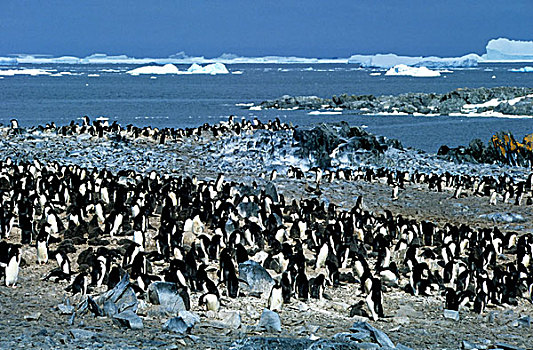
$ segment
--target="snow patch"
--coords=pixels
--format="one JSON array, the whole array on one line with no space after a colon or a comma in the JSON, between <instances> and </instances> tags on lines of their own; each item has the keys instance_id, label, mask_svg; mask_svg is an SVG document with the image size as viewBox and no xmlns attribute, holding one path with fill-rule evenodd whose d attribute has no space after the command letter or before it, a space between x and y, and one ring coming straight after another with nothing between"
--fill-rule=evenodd
<instances>
[{"instance_id":1,"label":"snow patch","mask_svg":"<svg viewBox=\"0 0 533 350\"><path fill-rule=\"evenodd\" d=\"M438 77L441 75L440 72L431 70L426 67L411 67L404 64L399 64L389 69L385 74L385 76L400 76L423 77Z\"/></svg>"}]
</instances>

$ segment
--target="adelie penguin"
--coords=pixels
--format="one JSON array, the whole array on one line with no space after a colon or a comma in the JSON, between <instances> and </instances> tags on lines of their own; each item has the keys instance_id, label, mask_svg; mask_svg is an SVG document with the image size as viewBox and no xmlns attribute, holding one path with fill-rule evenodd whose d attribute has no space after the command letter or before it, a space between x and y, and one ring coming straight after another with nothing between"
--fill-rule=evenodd
<instances>
[{"instance_id":1,"label":"adelie penguin","mask_svg":"<svg viewBox=\"0 0 533 350\"><path fill-rule=\"evenodd\" d=\"M48 250L48 246L49 234L46 230L46 228L44 224L37 237L36 242L36 247L37 263L40 264L46 264L48 261L49 257Z\"/></svg>"},{"instance_id":2,"label":"adelie penguin","mask_svg":"<svg viewBox=\"0 0 533 350\"><path fill-rule=\"evenodd\" d=\"M7 257L8 257L6 266L5 267L5 285L9 287L14 287L18 280L19 271L21 259L21 246L17 244L10 244L8 248Z\"/></svg>"},{"instance_id":3,"label":"adelie penguin","mask_svg":"<svg viewBox=\"0 0 533 350\"><path fill-rule=\"evenodd\" d=\"M381 282L379 278L372 278L371 281L370 291L368 295L365 299L368 307L371 313L373 321L377 321L379 317L384 317L383 309L382 304L382 299Z\"/></svg>"},{"instance_id":4,"label":"adelie penguin","mask_svg":"<svg viewBox=\"0 0 533 350\"><path fill-rule=\"evenodd\" d=\"M283 303L283 289L281 285L276 281L270 292L270 294L268 300L268 309L272 311L279 311L282 309Z\"/></svg>"}]
</instances>

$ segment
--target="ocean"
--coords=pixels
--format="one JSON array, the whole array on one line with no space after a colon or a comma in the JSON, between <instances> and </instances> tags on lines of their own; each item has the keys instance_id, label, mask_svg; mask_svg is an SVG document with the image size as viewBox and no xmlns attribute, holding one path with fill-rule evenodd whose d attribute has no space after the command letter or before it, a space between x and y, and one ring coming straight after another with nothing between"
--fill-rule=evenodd
<instances>
[{"instance_id":1,"label":"ocean","mask_svg":"<svg viewBox=\"0 0 533 350\"><path fill-rule=\"evenodd\" d=\"M451 146L466 145L475 137L486 142L495 131L510 131L519 138L533 131L533 119L527 118L516 119L489 117L407 116L375 116L351 114L345 111L340 115L310 115L308 111L250 110L240 104L256 103L286 95L315 95L323 98L345 93L352 94L395 95L408 92L443 93L459 88L510 86L533 87L533 73L514 73L510 69L523 67L525 64L481 64L474 68L454 69L435 78L394 77L384 76L385 70L362 69L352 64L243 64L226 66L234 74L218 75L191 75L131 76L125 72L139 65L110 64L98 65L39 64L0 67L6 69L32 68L51 71L51 73L70 72L71 75L5 76L0 79L0 123L8 124L10 119L16 118L21 126L43 125L53 121L60 126L87 115L92 119L104 116L123 125L132 124L140 126L167 127L195 127L205 123L213 124L227 119L229 115L266 120L278 117L283 121L304 128L323 122L347 121L351 125L363 126L372 133L398 139L406 146L434 153L443 143ZM186 70L189 65L178 65L180 70Z\"/></svg>"}]
</instances>

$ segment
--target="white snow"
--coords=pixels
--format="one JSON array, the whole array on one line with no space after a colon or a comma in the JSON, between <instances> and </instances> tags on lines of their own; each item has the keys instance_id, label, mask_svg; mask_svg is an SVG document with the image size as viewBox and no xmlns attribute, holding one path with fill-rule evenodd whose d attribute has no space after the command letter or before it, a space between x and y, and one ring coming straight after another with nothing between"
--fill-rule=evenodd
<instances>
[{"instance_id":1,"label":"white snow","mask_svg":"<svg viewBox=\"0 0 533 350\"><path fill-rule=\"evenodd\" d=\"M411 66L435 68L446 68L469 67L476 66L481 57L475 54L471 54L460 57L443 58L437 57L423 57L401 56L393 54L378 54L376 55L353 55L348 59L348 63L352 63L359 64L363 67L390 68L401 64Z\"/></svg>"},{"instance_id":2,"label":"white snow","mask_svg":"<svg viewBox=\"0 0 533 350\"><path fill-rule=\"evenodd\" d=\"M511 72L531 73L533 73L533 67L531 66L525 66L525 67L514 69L510 69Z\"/></svg>"},{"instance_id":3,"label":"white snow","mask_svg":"<svg viewBox=\"0 0 533 350\"><path fill-rule=\"evenodd\" d=\"M440 72L431 70L425 67L410 67L404 64L399 64L389 69L385 74L385 76L400 76L423 77L440 77Z\"/></svg>"},{"instance_id":4,"label":"white snow","mask_svg":"<svg viewBox=\"0 0 533 350\"><path fill-rule=\"evenodd\" d=\"M8 69L6 70L0 70L0 76L5 76L26 75L33 76L46 75L50 75L52 74L52 70L32 69Z\"/></svg>"},{"instance_id":5,"label":"white snow","mask_svg":"<svg viewBox=\"0 0 533 350\"><path fill-rule=\"evenodd\" d=\"M486 47L486 54L482 55L482 58L487 61L520 61L524 62L529 61L533 61L533 41L528 41L512 40L505 38L497 38L489 41Z\"/></svg>"}]
</instances>

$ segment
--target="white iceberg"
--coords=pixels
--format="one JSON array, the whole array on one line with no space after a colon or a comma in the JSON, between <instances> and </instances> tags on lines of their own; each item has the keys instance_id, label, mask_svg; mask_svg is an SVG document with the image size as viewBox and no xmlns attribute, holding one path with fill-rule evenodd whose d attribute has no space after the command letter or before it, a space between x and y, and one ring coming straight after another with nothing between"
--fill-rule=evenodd
<instances>
[{"instance_id":1,"label":"white iceberg","mask_svg":"<svg viewBox=\"0 0 533 350\"><path fill-rule=\"evenodd\" d=\"M154 65L139 67L132 70L127 71L126 73L134 76L143 75L156 75L173 74L177 75L198 74L207 74L211 75L222 74L229 74L229 72L224 64L220 63L209 64L205 66L201 66L198 64L194 63L185 71L180 71L175 65L171 64L166 64L163 66L154 66Z\"/></svg>"},{"instance_id":2,"label":"white iceberg","mask_svg":"<svg viewBox=\"0 0 533 350\"><path fill-rule=\"evenodd\" d=\"M487 61L520 61L522 62L533 61L533 41L528 41L512 40L505 38L497 38L489 41L486 47L486 54L482 55L482 58Z\"/></svg>"},{"instance_id":3,"label":"white iceberg","mask_svg":"<svg viewBox=\"0 0 533 350\"><path fill-rule=\"evenodd\" d=\"M441 75L440 72L431 70L425 67L411 67L404 64L399 64L389 69L385 74L385 76L400 76L423 77L438 77Z\"/></svg>"},{"instance_id":4,"label":"white iceberg","mask_svg":"<svg viewBox=\"0 0 533 350\"><path fill-rule=\"evenodd\" d=\"M149 75L176 74L180 73L179 69L173 64L166 64L163 66L146 66L140 67L127 71L126 73L134 76L143 75Z\"/></svg>"},{"instance_id":5,"label":"white iceberg","mask_svg":"<svg viewBox=\"0 0 533 350\"><path fill-rule=\"evenodd\" d=\"M453 68L476 67L481 57L475 54L470 54L460 57L443 58L437 57L424 57L400 56L393 54L378 54L376 55L353 55L348 59L348 63L358 64L365 68L369 67L380 68L390 68L401 64L409 66L435 68Z\"/></svg>"},{"instance_id":6,"label":"white iceberg","mask_svg":"<svg viewBox=\"0 0 533 350\"><path fill-rule=\"evenodd\" d=\"M6 70L0 70L0 76L8 76L23 75L34 76L47 75L51 75L53 71L49 70L35 69L8 69Z\"/></svg>"},{"instance_id":7,"label":"white iceberg","mask_svg":"<svg viewBox=\"0 0 533 350\"><path fill-rule=\"evenodd\" d=\"M192 64L188 69L187 72L191 74L208 74L212 75L221 74L229 74L229 72L224 64L220 63L217 63L209 64L203 67L195 63L196 64Z\"/></svg>"},{"instance_id":8,"label":"white iceberg","mask_svg":"<svg viewBox=\"0 0 533 350\"><path fill-rule=\"evenodd\" d=\"M525 66L525 67L513 69L510 69L510 72L529 73L533 73L533 67L531 66Z\"/></svg>"}]
</instances>

